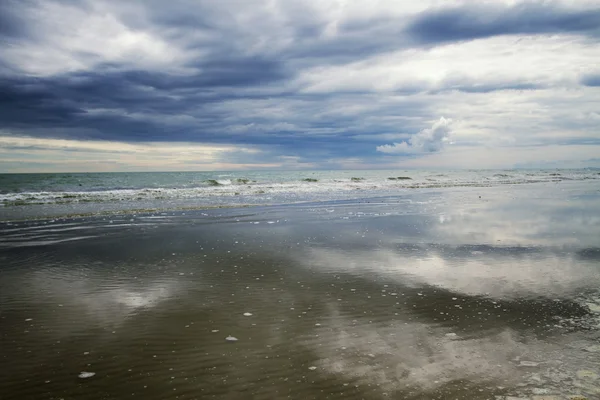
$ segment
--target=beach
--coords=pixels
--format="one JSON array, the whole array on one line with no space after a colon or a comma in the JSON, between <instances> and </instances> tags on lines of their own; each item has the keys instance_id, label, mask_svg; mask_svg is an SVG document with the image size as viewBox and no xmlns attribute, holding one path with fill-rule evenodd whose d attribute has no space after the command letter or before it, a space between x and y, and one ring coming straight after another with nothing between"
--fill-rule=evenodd
<instances>
[{"instance_id":1,"label":"beach","mask_svg":"<svg viewBox=\"0 0 600 400\"><path fill-rule=\"evenodd\" d=\"M471 1L270 0L242 1L0 0L0 400L392 400L600 400L600 0L561 1L501 0Z\"/></svg>"},{"instance_id":2,"label":"beach","mask_svg":"<svg viewBox=\"0 0 600 400\"><path fill-rule=\"evenodd\" d=\"M215 202L197 204L188 199L154 199L148 203L104 202L105 212L88 215L99 203L49 204L5 205L0 226L0 334L0 399L178 398L183 399L327 399L539 399L600 398L600 185L596 179L560 179L545 172L543 182L534 175L531 182L503 182L492 184L434 184L410 187L407 179L388 180L385 172L375 184L343 176L343 188L328 186L291 198L279 182L240 184L249 191L235 196L235 175L222 184L232 195L210 196ZM296 187L313 188L310 182L299 182Z\"/></svg>"}]
</instances>

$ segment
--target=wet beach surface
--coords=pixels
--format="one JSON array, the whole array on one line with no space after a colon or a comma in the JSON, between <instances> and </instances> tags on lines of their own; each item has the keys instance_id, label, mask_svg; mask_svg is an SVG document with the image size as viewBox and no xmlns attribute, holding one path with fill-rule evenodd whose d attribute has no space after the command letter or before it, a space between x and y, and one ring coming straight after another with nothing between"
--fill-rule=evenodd
<instances>
[{"instance_id":1,"label":"wet beach surface","mask_svg":"<svg viewBox=\"0 0 600 400\"><path fill-rule=\"evenodd\" d=\"M582 182L489 188L455 188L408 193L394 197L239 209L174 212L0 223L0 380L0 399L96 399L103 398L186 399L361 398L370 399L502 399L506 396L528 399L600 398L600 190Z\"/></svg>"}]
</instances>

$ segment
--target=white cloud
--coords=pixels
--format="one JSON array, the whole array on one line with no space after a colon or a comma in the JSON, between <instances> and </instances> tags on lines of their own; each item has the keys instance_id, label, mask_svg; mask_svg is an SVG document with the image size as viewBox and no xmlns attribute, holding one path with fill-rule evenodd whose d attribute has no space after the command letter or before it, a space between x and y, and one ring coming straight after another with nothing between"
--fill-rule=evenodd
<instances>
[{"instance_id":1,"label":"white cloud","mask_svg":"<svg viewBox=\"0 0 600 400\"><path fill-rule=\"evenodd\" d=\"M424 129L416 134L411 136L406 142L396 143L389 145L377 146L377 151L391 154L414 153L429 153L438 152L442 150L450 137L452 120L441 117L438 121L433 124L431 128Z\"/></svg>"},{"instance_id":2,"label":"white cloud","mask_svg":"<svg viewBox=\"0 0 600 400\"><path fill-rule=\"evenodd\" d=\"M325 93L333 91L366 91L370 92L411 91L434 91L458 88L474 90L492 90L505 87L517 87L521 85L560 86L572 87L577 85L582 74L592 72L600 55L600 46L585 39L568 35L548 36L502 36L444 45L426 49L411 48L377 55L359 61L341 65L319 66L303 71L297 81L305 93Z\"/></svg>"},{"instance_id":3,"label":"white cloud","mask_svg":"<svg viewBox=\"0 0 600 400\"><path fill-rule=\"evenodd\" d=\"M38 41L21 42L16 45L2 47L3 57L11 65L17 69L33 75L46 76L70 72L92 70L95 66L107 63L120 64L135 68L168 70L182 72L176 68L185 60L197 55L184 50L175 43L153 32L128 26L116 15L98 4L92 12L85 7L54 2L31 3L29 10L23 16L41 34Z\"/></svg>"}]
</instances>

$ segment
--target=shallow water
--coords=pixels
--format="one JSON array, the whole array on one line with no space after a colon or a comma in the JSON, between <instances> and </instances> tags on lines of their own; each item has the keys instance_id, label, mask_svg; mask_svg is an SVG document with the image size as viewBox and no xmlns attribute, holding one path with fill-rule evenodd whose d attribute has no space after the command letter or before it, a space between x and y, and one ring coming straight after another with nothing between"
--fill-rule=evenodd
<instances>
[{"instance_id":1,"label":"shallow water","mask_svg":"<svg viewBox=\"0 0 600 400\"><path fill-rule=\"evenodd\" d=\"M566 169L562 170L467 170L443 171L421 170L400 171L396 170L364 171L339 170L331 171L265 171L243 172L172 172L21 174L0 174L0 220L18 220L48 216L55 216L110 213L117 211L195 209L214 207L233 207L284 204L314 201L348 200L379 196L395 196L402 192L421 191L428 189L463 187L489 187L523 185L533 185L537 183L586 182L592 185L600 185L600 172L595 169Z\"/></svg>"},{"instance_id":2,"label":"shallow water","mask_svg":"<svg viewBox=\"0 0 600 400\"><path fill-rule=\"evenodd\" d=\"M413 193L403 196L242 209L172 212L8 223L0 224L0 357L5 367L0 370L0 399L195 398L255 399L300 398L495 399L495 395L521 397L582 395L589 399L600 398L600 190L588 184L563 183L505 188L451 189Z\"/></svg>"}]
</instances>

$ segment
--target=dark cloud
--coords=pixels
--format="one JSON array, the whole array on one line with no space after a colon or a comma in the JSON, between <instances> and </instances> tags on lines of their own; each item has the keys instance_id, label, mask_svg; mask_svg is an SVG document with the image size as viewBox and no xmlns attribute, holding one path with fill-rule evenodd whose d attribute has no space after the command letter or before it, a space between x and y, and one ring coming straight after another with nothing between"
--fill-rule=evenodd
<instances>
[{"instance_id":1,"label":"dark cloud","mask_svg":"<svg viewBox=\"0 0 600 400\"><path fill-rule=\"evenodd\" d=\"M584 76L581 80L581 83L586 86L593 87L600 87L600 73L598 74L592 74Z\"/></svg>"},{"instance_id":2,"label":"dark cloud","mask_svg":"<svg viewBox=\"0 0 600 400\"><path fill-rule=\"evenodd\" d=\"M48 137L72 139L114 140L131 142L156 141L192 142L255 145L277 148L280 154L301 155L310 160L326 158L333 155L356 156L368 154L364 143L346 141L350 136L361 132L360 120L364 114L337 118L330 115L319 116L322 98L288 94L261 95L243 92L244 86L233 92L215 91L212 84L199 81L181 82L176 78L140 71L127 71L122 73L81 73L45 78L24 77L0 80L0 119L4 128L11 128L14 132L36 137ZM294 121L297 125L272 130L268 128L277 120L277 116L246 116L242 106L235 103L252 101L265 102L272 106L292 100L296 102ZM232 126L249 126L241 130L231 130ZM375 132L383 128L374 124L370 128ZM231 105L233 109L222 109L223 104ZM239 116L234 111L240 106Z\"/></svg>"},{"instance_id":3,"label":"dark cloud","mask_svg":"<svg viewBox=\"0 0 600 400\"><path fill-rule=\"evenodd\" d=\"M30 126L34 127L38 124L67 124L78 115L82 113L82 109L71 103L70 99L64 99L60 97L37 79L29 78L22 78L11 81L7 80L0 80L0 119L3 127L21 126L25 127Z\"/></svg>"},{"instance_id":4,"label":"dark cloud","mask_svg":"<svg viewBox=\"0 0 600 400\"><path fill-rule=\"evenodd\" d=\"M114 71L103 72L100 66L96 72L79 72L43 78L27 77L5 77L0 80L0 102L3 106L0 111L1 121L5 124L11 122L18 122L35 124L48 120L58 121L62 118L81 118L89 109L108 109L117 110L128 114L140 112L157 112L161 114L180 114L199 107L204 104L239 98L257 98L257 95L240 95L241 90L258 85L266 85L284 79L287 75L282 66L276 62L252 57L223 60L213 60L200 66L200 72L190 75L180 75L142 70Z\"/></svg>"},{"instance_id":5,"label":"dark cloud","mask_svg":"<svg viewBox=\"0 0 600 400\"><path fill-rule=\"evenodd\" d=\"M0 3L0 36L6 39L11 38L20 38L28 35L29 31L28 26L21 21L18 12L17 13L18 0L5 0Z\"/></svg>"},{"instance_id":6,"label":"dark cloud","mask_svg":"<svg viewBox=\"0 0 600 400\"><path fill-rule=\"evenodd\" d=\"M600 10L575 11L541 3L529 3L511 7L467 6L426 11L413 19L385 16L367 17L341 21L336 35L325 35L329 21L316 17L308 2L280 2L275 10L243 1L220 3L210 0L188 0L164 2L160 0L130 1L104 0L100 9L128 28L151 34L188 53L180 60L143 69L134 59L137 55L102 63L95 62L93 49L89 49L91 62L78 70L35 77L20 70L0 53L0 129L24 136L125 141L186 141L206 143L239 144L271 149L273 155L302 156L303 160L314 162L332 157L375 159L380 139L367 140L364 136L402 132L413 135L424 129L423 120L432 120L427 101L414 99L400 103L378 104L373 92L348 88L321 94L304 94L294 79L309 68L361 61L368 57L396 50L502 35L522 34L574 33L595 37L599 36ZM45 42L46 25L31 15L32 10L44 3L31 0L0 0L0 52L17 42L37 44L39 49L56 45L60 51L65 50L53 42ZM408 98L416 94L436 94L452 91L486 93L503 90L535 90L545 87L537 83L513 81L506 82L454 81L447 80L438 85L414 82L385 95ZM99 13L92 1L54 0L84 13ZM583 85L600 86L598 74L581 79ZM411 116L400 124L397 116Z\"/></svg>"},{"instance_id":7,"label":"dark cloud","mask_svg":"<svg viewBox=\"0 0 600 400\"><path fill-rule=\"evenodd\" d=\"M290 77L283 64L275 59L270 59L253 56L240 56L218 59L218 58L194 65L200 72L192 75L173 75L144 71L131 71L123 77L135 83L159 89L173 89L192 88L197 89L226 87L235 88L267 84L285 79Z\"/></svg>"},{"instance_id":8,"label":"dark cloud","mask_svg":"<svg viewBox=\"0 0 600 400\"><path fill-rule=\"evenodd\" d=\"M465 6L424 12L408 25L407 33L416 40L423 43L437 43L478 39L501 35L532 34L547 34L570 33L585 34L596 37L600 37L600 8L580 11L566 9L540 2L533 3L523 3L512 6L501 7L497 6Z\"/></svg>"}]
</instances>

